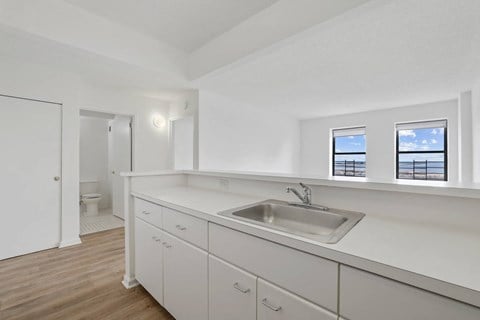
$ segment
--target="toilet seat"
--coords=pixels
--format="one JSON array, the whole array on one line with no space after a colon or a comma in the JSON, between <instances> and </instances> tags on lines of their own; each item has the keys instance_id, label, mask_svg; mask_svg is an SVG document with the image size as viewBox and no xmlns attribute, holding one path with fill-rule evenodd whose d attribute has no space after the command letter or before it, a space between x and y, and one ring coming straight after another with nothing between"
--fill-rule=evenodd
<instances>
[{"instance_id":1,"label":"toilet seat","mask_svg":"<svg viewBox=\"0 0 480 320\"><path fill-rule=\"evenodd\" d=\"M82 198L85 199L91 199L100 198L101 196L101 194L95 193L88 193L90 194L86 194L82 195Z\"/></svg>"}]
</instances>

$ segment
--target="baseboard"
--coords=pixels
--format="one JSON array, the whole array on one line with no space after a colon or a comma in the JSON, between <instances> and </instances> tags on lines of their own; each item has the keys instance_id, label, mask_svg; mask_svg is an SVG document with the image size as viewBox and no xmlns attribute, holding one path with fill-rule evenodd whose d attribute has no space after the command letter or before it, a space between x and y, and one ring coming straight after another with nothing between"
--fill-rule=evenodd
<instances>
[{"instance_id":1,"label":"baseboard","mask_svg":"<svg viewBox=\"0 0 480 320\"><path fill-rule=\"evenodd\" d=\"M122 283L125 288L130 289L139 285L139 283L136 279L128 277L129 276L125 275L124 276Z\"/></svg>"},{"instance_id":2,"label":"baseboard","mask_svg":"<svg viewBox=\"0 0 480 320\"><path fill-rule=\"evenodd\" d=\"M77 245L82 243L80 237L78 237L74 238L65 240L62 240L59 245L59 248L69 247L70 246Z\"/></svg>"}]
</instances>

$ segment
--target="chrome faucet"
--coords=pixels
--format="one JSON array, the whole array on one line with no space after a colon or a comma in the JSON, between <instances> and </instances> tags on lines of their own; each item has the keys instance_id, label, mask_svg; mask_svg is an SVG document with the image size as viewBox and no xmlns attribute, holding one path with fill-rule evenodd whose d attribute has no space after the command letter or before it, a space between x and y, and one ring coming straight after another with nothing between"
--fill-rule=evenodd
<instances>
[{"instance_id":1,"label":"chrome faucet","mask_svg":"<svg viewBox=\"0 0 480 320\"><path fill-rule=\"evenodd\" d=\"M295 194L301 201L304 205L311 206L312 204L312 192L310 187L300 182L301 183L299 183L303 190L303 195L296 189L291 187L287 187L286 192L289 193L291 192Z\"/></svg>"}]
</instances>

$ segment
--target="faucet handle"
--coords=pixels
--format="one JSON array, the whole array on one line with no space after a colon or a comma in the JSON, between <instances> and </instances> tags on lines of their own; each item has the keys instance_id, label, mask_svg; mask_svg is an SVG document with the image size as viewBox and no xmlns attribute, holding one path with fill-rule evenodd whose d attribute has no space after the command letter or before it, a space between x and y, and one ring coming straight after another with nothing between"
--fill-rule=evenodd
<instances>
[{"instance_id":1,"label":"faucet handle","mask_svg":"<svg viewBox=\"0 0 480 320\"><path fill-rule=\"evenodd\" d=\"M303 189L305 192L310 191L311 191L311 188L303 183L301 181L299 184Z\"/></svg>"}]
</instances>

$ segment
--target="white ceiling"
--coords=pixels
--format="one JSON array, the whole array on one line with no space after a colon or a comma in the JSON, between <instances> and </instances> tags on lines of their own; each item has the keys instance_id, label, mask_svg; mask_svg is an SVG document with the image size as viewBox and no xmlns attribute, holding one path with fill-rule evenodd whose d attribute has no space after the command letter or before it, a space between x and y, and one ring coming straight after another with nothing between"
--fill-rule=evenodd
<instances>
[{"instance_id":1,"label":"white ceiling","mask_svg":"<svg viewBox=\"0 0 480 320\"><path fill-rule=\"evenodd\" d=\"M235 26L244 20L276 2L277 0L169 0L73 0L63 0L69 3L84 9L92 13L121 24L127 25L136 30L154 37L161 41L188 52L195 50L214 38Z\"/></svg>"},{"instance_id":2,"label":"white ceiling","mask_svg":"<svg viewBox=\"0 0 480 320\"><path fill-rule=\"evenodd\" d=\"M305 118L386 108L456 97L460 91L471 88L473 81L480 76L480 0L376 0L295 36L260 53L251 56L238 63L199 80L197 84L200 88L218 93L259 108L290 114L300 118Z\"/></svg>"}]
</instances>

